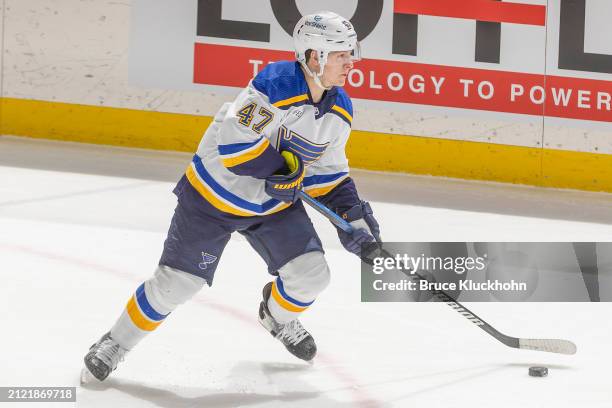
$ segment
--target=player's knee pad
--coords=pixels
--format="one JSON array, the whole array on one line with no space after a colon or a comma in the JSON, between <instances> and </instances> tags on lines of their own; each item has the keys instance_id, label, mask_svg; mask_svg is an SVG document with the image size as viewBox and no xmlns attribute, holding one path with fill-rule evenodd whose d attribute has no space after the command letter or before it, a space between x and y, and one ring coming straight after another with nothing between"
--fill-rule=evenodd
<instances>
[{"instance_id":1,"label":"player's knee pad","mask_svg":"<svg viewBox=\"0 0 612 408\"><path fill-rule=\"evenodd\" d=\"M163 314L168 313L175 309L178 305L183 303L189 299L202 288L205 283L204 279L192 274L187 273L164 265L159 265L155 272L153 277L145 282L145 290L147 299L154 309Z\"/></svg>"},{"instance_id":2,"label":"player's knee pad","mask_svg":"<svg viewBox=\"0 0 612 408\"><path fill-rule=\"evenodd\" d=\"M306 253L295 258L279 269L279 273L285 292L289 295L301 301L309 302L315 299L328 285L330 281L330 271L328 265L322 252L317 251Z\"/></svg>"}]
</instances>

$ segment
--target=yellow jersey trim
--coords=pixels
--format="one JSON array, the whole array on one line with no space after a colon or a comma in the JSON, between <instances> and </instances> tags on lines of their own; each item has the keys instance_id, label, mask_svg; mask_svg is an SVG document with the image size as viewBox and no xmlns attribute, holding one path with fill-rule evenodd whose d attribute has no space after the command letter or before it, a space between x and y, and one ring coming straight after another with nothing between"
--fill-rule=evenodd
<instances>
[{"instance_id":1,"label":"yellow jersey trim","mask_svg":"<svg viewBox=\"0 0 612 408\"><path fill-rule=\"evenodd\" d=\"M284 106L303 101L304 100L308 100L308 96L307 94L304 94L282 100L273 103L273 106L277 107L281 107Z\"/></svg>"},{"instance_id":2,"label":"yellow jersey trim","mask_svg":"<svg viewBox=\"0 0 612 408\"><path fill-rule=\"evenodd\" d=\"M221 200L206 186L201 182L192 166L190 164L185 173L187 178L190 183L198 193L212 205L220 211L239 216L248 217L260 215L267 215L275 213L285 209L293 203L283 203L273 210L262 214L258 214L244 211L235 208L227 204Z\"/></svg>"},{"instance_id":3,"label":"yellow jersey trim","mask_svg":"<svg viewBox=\"0 0 612 408\"><path fill-rule=\"evenodd\" d=\"M349 176L347 175L345 176L340 178L332 184L327 186L321 187L316 187L316 185L309 188L307 187L303 189L310 195L310 196L315 197L321 196L326 194L333 190L339 184Z\"/></svg>"},{"instance_id":4,"label":"yellow jersey trim","mask_svg":"<svg viewBox=\"0 0 612 408\"><path fill-rule=\"evenodd\" d=\"M341 107L337 105L333 105L331 109L339 113L343 116L350 122L352 123L353 118L346 110Z\"/></svg>"},{"instance_id":5,"label":"yellow jersey trim","mask_svg":"<svg viewBox=\"0 0 612 408\"><path fill-rule=\"evenodd\" d=\"M269 145L269 141L265 138L264 138L262 143L257 147L252 150L250 150L241 155L229 158L223 159L222 158L222 162L225 167L233 167L254 159L260 156L266 149Z\"/></svg>"}]
</instances>

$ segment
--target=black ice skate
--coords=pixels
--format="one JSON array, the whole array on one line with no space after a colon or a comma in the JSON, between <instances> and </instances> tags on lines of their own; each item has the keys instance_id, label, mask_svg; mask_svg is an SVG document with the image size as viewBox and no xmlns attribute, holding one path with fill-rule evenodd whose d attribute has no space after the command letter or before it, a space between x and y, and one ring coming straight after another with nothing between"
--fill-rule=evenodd
<instances>
[{"instance_id":1,"label":"black ice skate","mask_svg":"<svg viewBox=\"0 0 612 408\"><path fill-rule=\"evenodd\" d=\"M271 294L272 282L270 282L263 287L263 300L260 304L259 313L259 322L277 339L283 343L287 350L295 356L306 361L310 361L315 357L317 350L313 337L304 329L298 319L293 320L285 324L278 323L272 316L267 306L267 302Z\"/></svg>"},{"instance_id":2,"label":"black ice skate","mask_svg":"<svg viewBox=\"0 0 612 408\"><path fill-rule=\"evenodd\" d=\"M109 331L97 342L91 346L89 351L84 358L85 368L81 376L81 382L84 383L88 382L89 374L93 375L97 380L102 381L107 378L110 373L116 369L118 363L122 361L127 351L111 338Z\"/></svg>"}]
</instances>

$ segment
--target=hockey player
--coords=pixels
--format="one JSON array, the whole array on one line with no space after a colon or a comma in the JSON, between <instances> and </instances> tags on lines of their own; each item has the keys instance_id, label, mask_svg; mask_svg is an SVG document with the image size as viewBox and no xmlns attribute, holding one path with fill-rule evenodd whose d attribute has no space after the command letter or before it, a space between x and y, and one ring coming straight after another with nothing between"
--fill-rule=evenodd
<instances>
[{"instance_id":1,"label":"hockey player","mask_svg":"<svg viewBox=\"0 0 612 408\"><path fill-rule=\"evenodd\" d=\"M176 307L189 299L205 285L212 286L215 269L232 232L241 233L265 261L274 280L265 285L259 311L259 322L296 357L308 361L314 358L317 349L314 340L298 319L328 284L330 274L320 241L297 193L302 188L351 222L356 230L351 234L338 230L341 242L348 251L358 254L362 243L379 239L379 228L368 203L360 200L349 170L344 148L350 133L353 112L350 99L342 88L354 63L361 55L356 33L350 22L335 13L326 11L302 17L296 26L293 35L297 61L271 63L255 77L233 102L223 105L204 135L190 165L174 190L178 200L159 264L152 277L137 288L117 322L86 354L84 375L104 380L130 350L144 337L159 326Z\"/></svg>"}]
</instances>

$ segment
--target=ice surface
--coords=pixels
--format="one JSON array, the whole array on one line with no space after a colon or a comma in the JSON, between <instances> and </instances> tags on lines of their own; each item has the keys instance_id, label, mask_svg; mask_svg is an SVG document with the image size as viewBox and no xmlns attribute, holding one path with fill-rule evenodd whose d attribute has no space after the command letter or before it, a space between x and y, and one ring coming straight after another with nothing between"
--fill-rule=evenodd
<instances>
[{"instance_id":1,"label":"ice surface","mask_svg":"<svg viewBox=\"0 0 612 408\"><path fill-rule=\"evenodd\" d=\"M233 237L220 261L214 287L205 289L191 301L177 309L157 331L144 340L103 385L78 389L77 407L387 407L612 407L608 370L611 361L612 304L544 304L476 303L470 305L476 313L507 334L526 337L567 338L577 342L579 354L568 356L511 349L501 345L443 304L426 303L361 304L358 259L342 250L332 227L315 212L309 212L324 243L333 274L331 285L301 319L317 340L320 353L312 367L292 357L258 325L256 317L261 288L269 279L263 262L240 236ZM155 268L175 202L170 190L189 161L191 155L163 153L2 137L0 141L0 316L0 386L77 386L82 359L89 346L113 324L133 291ZM386 241L609 241L612 237L612 195L588 193L355 171L354 175L363 197L371 201ZM547 378L528 377L528 366L543 365L551 370ZM15 407L42 406L19 402Z\"/></svg>"}]
</instances>

